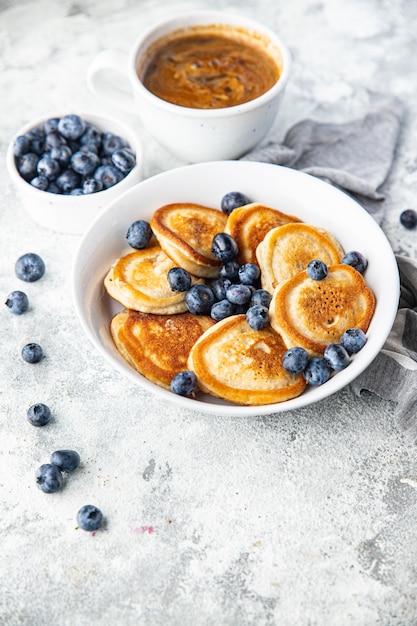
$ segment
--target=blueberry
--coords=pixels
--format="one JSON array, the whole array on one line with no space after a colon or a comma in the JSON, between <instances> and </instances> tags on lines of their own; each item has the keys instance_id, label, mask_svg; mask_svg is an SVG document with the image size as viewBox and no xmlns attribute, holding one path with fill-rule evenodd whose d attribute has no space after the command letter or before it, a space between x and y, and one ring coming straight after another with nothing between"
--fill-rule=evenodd
<instances>
[{"instance_id":1,"label":"blueberry","mask_svg":"<svg viewBox=\"0 0 417 626\"><path fill-rule=\"evenodd\" d=\"M189 397L194 395L197 389L197 378L194 372L187 370L183 370L178 373L172 380L170 386L172 392L178 395Z\"/></svg>"},{"instance_id":2,"label":"blueberry","mask_svg":"<svg viewBox=\"0 0 417 626\"><path fill-rule=\"evenodd\" d=\"M322 358L314 357L309 359L306 367L303 372L304 380L305 378L306 383L312 386L319 386L323 384L329 380L331 371L329 365Z\"/></svg>"},{"instance_id":3,"label":"blueberry","mask_svg":"<svg viewBox=\"0 0 417 626\"><path fill-rule=\"evenodd\" d=\"M87 178L83 183L82 189L84 194L89 194L98 192L103 190L103 183L93 178Z\"/></svg>"},{"instance_id":4,"label":"blueberry","mask_svg":"<svg viewBox=\"0 0 417 626\"><path fill-rule=\"evenodd\" d=\"M248 263L241 265L238 271L238 276L241 283L247 285L255 285L260 277L260 271L259 267L255 264L251 263Z\"/></svg>"},{"instance_id":5,"label":"blueberry","mask_svg":"<svg viewBox=\"0 0 417 626\"><path fill-rule=\"evenodd\" d=\"M340 344L350 353L356 353L360 351L364 346L367 340L365 333L361 329L357 328L352 328L346 330L343 334L340 339Z\"/></svg>"},{"instance_id":6,"label":"blueberry","mask_svg":"<svg viewBox=\"0 0 417 626\"><path fill-rule=\"evenodd\" d=\"M324 359L330 367L332 369L336 371L340 371L349 365L350 361L349 355L346 349L340 344L334 343L327 345L324 351Z\"/></svg>"},{"instance_id":7,"label":"blueberry","mask_svg":"<svg viewBox=\"0 0 417 626\"><path fill-rule=\"evenodd\" d=\"M21 354L23 359L27 362L32 364L37 363L43 358L43 351L40 345L34 342L27 344L23 347Z\"/></svg>"},{"instance_id":8,"label":"blueberry","mask_svg":"<svg viewBox=\"0 0 417 626\"><path fill-rule=\"evenodd\" d=\"M107 156L111 156L115 151L125 147L125 141L120 137L111 133L105 133L102 142L102 146L103 154Z\"/></svg>"},{"instance_id":9,"label":"blueberry","mask_svg":"<svg viewBox=\"0 0 417 626\"><path fill-rule=\"evenodd\" d=\"M29 306L29 301L27 295L21 291L17 290L10 293L7 297L5 303L11 312L16 315L20 315L24 313L28 310Z\"/></svg>"},{"instance_id":10,"label":"blueberry","mask_svg":"<svg viewBox=\"0 0 417 626\"><path fill-rule=\"evenodd\" d=\"M319 281L324 279L328 273L328 267L323 261L319 260L312 260L307 266L306 270L309 277L313 280Z\"/></svg>"},{"instance_id":11,"label":"blueberry","mask_svg":"<svg viewBox=\"0 0 417 626\"><path fill-rule=\"evenodd\" d=\"M235 308L233 304L227 299L223 299L218 301L213 304L211 308L210 315L215 321L220 321L234 314Z\"/></svg>"},{"instance_id":12,"label":"blueberry","mask_svg":"<svg viewBox=\"0 0 417 626\"><path fill-rule=\"evenodd\" d=\"M136 161L135 157L131 150L126 148L122 148L112 152L111 159L114 165L120 170L125 173L127 173L131 171L135 165Z\"/></svg>"},{"instance_id":13,"label":"blueberry","mask_svg":"<svg viewBox=\"0 0 417 626\"><path fill-rule=\"evenodd\" d=\"M13 144L13 153L15 157L20 157L29 152L30 147L30 143L29 139L26 135L22 135L15 138Z\"/></svg>"},{"instance_id":14,"label":"blueberry","mask_svg":"<svg viewBox=\"0 0 417 626\"><path fill-rule=\"evenodd\" d=\"M61 171L61 167L59 161L52 158L49 154L40 158L37 164L37 170L38 174L43 176L50 180L55 180Z\"/></svg>"},{"instance_id":15,"label":"blueberry","mask_svg":"<svg viewBox=\"0 0 417 626\"><path fill-rule=\"evenodd\" d=\"M233 282L238 281L238 274L240 265L237 261L233 260L234 261L229 261L223 264L219 269L218 278L221 279L227 279Z\"/></svg>"},{"instance_id":16,"label":"blueberry","mask_svg":"<svg viewBox=\"0 0 417 626\"><path fill-rule=\"evenodd\" d=\"M43 132L35 129L26 134L30 139L30 151L38 155L38 156L42 155L45 150L45 140Z\"/></svg>"},{"instance_id":17,"label":"blueberry","mask_svg":"<svg viewBox=\"0 0 417 626\"><path fill-rule=\"evenodd\" d=\"M84 195L84 192L82 188L74 188L76 189L72 189L69 194L71 196L79 196Z\"/></svg>"},{"instance_id":18,"label":"blueberry","mask_svg":"<svg viewBox=\"0 0 417 626\"><path fill-rule=\"evenodd\" d=\"M83 133L84 133L86 126L85 122L83 121L81 117L75 114L71 114L63 116L59 121L57 129L64 138L74 140L80 138Z\"/></svg>"},{"instance_id":19,"label":"blueberry","mask_svg":"<svg viewBox=\"0 0 417 626\"><path fill-rule=\"evenodd\" d=\"M241 284L231 284L226 293L226 297L231 303L239 305L245 305L249 303L252 296L252 291L249 286Z\"/></svg>"},{"instance_id":20,"label":"blueberry","mask_svg":"<svg viewBox=\"0 0 417 626\"><path fill-rule=\"evenodd\" d=\"M102 141L102 133L96 128L92 124L87 124L85 131L80 138L80 144L88 146L91 150L93 145L97 151L100 149Z\"/></svg>"},{"instance_id":21,"label":"blueberry","mask_svg":"<svg viewBox=\"0 0 417 626\"><path fill-rule=\"evenodd\" d=\"M65 170L57 177L56 182L57 186L61 189L62 193L68 194L74 189L80 187L81 181L81 176L70 168Z\"/></svg>"},{"instance_id":22,"label":"blueberry","mask_svg":"<svg viewBox=\"0 0 417 626\"><path fill-rule=\"evenodd\" d=\"M411 209L405 209L400 215L400 222L405 228L410 229L414 229L417 225L417 213L415 210Z\"/></svg>"},{"instance_id":23,"label":"blueberry","mask_svg":"<svg viewBox=\"0 0 417 626\"><path fill-rule=\"evenodd\" d=\"M46 191L49 193L60 194L62 193L60 188L53 182L50 182Z\"/></svg>"},{"instance_id":24,"label":"blueberry","mask_svg":"<svg viewBox=\"0 0 417 626\"><path fill-rule=\"evenodd\" d=\"M31 405L27 411L27 418L30 424L36 427L42 427L48 424L51 420L52 416L50 408L46 405L42 403L37 403L32 405Z\"/></svg>"},{"instance_id":25,"label":"blueberry","mask_svg":"<svg viewBox=\"0 0 417 626\"><path fill-rule=\"evenodd\" d=\"M232 283L230 279L226 278L217 278L211 282L211 288L217 300L220 301L226 298L226 294L227 290Z\"/></svg>"},{"instance_id":26,"label":"blueberry","mask_svg":"<svg viewBox=\"0 0 417 626\"><path fill-rule=\"evenodd\" d=\"M152 231L148 222L144 220L137 220L129 226L126 236L126 238L130 246L135 249L144 249L148 244L150 240L152 235Z\"/></svg>"},{"instance_id":27,"label":"blueberry","mask_svg":"<svg viewBox=\"0 0 417 626\"><path fill-rule=\"evenodd\" d=\"M58 128L59 118L49 118L43 122L43 130L46 136L49 132L50 132L57 129Z\"/></svg>"},{"instance_id":28,"label":"blueberry","mask_svg":"<svg viewBox=\"0 0 417 626\"><path fill-rule=\"evenodd\" d=\"M79 150L72 155L71 160L71 165L73 170L79 174L83 176L90 176L96 170L99 165L99 158L95 152L89 151L85 151Z\"/></svg>"},{"instance_id":29,"label":"blueberry","mask_svg":"<svg viewBox=\"0 0 417 626\"><path fill-rule=\"evenodd\" d=\"M191 276L188 271L180 267L174 267L169 270L167 276L168 281L170 286L173 291L178 292L184 292L188 291L191 287L192 281Z\"/></svg>"},{"instance_id":30,"label":"blueberry","mask_svg":"<svg viewBox=\"0 0 417 626\"><path fill-rule=\"evenodd\" d=\"M360 252L356 251L350 251L341 259L341 264L346 264L351 266L355 268L359 273L363 274L367 266L367 260Z\"/></svg>"},{"instance_id":31,"label":"blueberry","mask_svg":"<svg viewBox=\"0 0 417 626\"><path fill-rule=\"evenodd\" d=\"M249 307L246 313L246 320L248 324L252 329L256 330L260 330L266 327L269 323L269 309L261 305L254 305Z\"/></svg>"},{"instance_id":32,"label":"blueberry","mask_svg":"<svg viewBox=\"0 0 417 626\"><path fill-rule=\"evenodd\" d=\"M80 464L80 458L79 454L75 451L71 450L58 450L53 452L50 458L50 463L54 465L62 472L71 472L75 470Z\"/></svg>"},{"instance_id":33,"label":"blueberry","mask_svg":"<svg viewBox=\"0 0 417 626\"><path fill-rule=\"evenodd\" d=\"M99 508L93 505L85 505L81 507L77 514L77 522L79 527L84 530L92 532L98 530L101 526L103 522L103 515Z\"/></svg>"},{"instance_id":34,"label":"blueberry","mask_svg":"<svg viewBox=\"0 0 417 626\"><path fill-rule=\"evenodd\" d=\"M57 466L52 464L43 464L37 469L35 474L36 482L38 486L43 492L48 493L54 493L58 491L62 488L63 484L63 478L61 473Z\"/></svg>"},{"instance_id":35,"label":"blueberry","mask_svg":"<svg viewBox=\"0 0 417 626\"><path fill-rule=\"evenodd\" d=\"M287 349L282 358L282 365L286 371L292 374L299 374L303 372L306 368L309 360L309 356L307 351L301 347L295 347Z\"/></svg>"},{"instance_id":36,"label":"blueberry","mask_svg":"<svg viewBox=\"0 0 417 626\"><path fill-rule=\"evenodd\" d=\"M105 189L109 188L113 186L122 180L124 176L120 170L114 166L110 165L102 165L98 166L94 173L94 178L102 182Z\"/></svg>"},{"instance_id":37,"label":"blueberry","mask_svg":"<svg viewBox=\"0 0 417 626\"><path fill-rule=\"evenodd\" d=\"M16 165L17 169L19 173L24 179L28 181L35 177L37 173L37 165L39 158L39 156L32 152L29 152L17 158Z\"/></svg>"},{"instance_id":38,"label":"blueberry","mask_svg":"<svg viewBox=\"0 0 417 626\"><path fill-rule=\"evenodd\" d=\"M272 300L272 296L267 290L261 289L256 289L252 295L250 303L252 305L261 305L266 307L269 308L271 300Z\"/></svg>"},{"instance_id":39,"label":"blueberry","mask_svg":"<svg viewBox=\"0 0 417 626\"><path fill-rule=\"evenodd\" d=\"M228 215L236 208L243 206L250 203L250 199L244 194L240 192L232 191L225 194L221 200L221 208L224 213Z\"/></svg>"},{"instance_id":40,"label":"blueberry","mask_svg":"<svg viewBox=\"0 0 417 626\"><path fill-rule=\"evenodd\" d=\"M235 259L238 253L238 247L236 242L234 238L227 233L221 232L215 235L212 242L212 252L214 256L223 262L229 262Z\"/></svg>"},{"instance_id":41,"label":"blueberry","mask_svg":"<svg viewBox=\"0 0 417 626\"><path fill-rule=\"evenodd\" d=\"M15 272L18 278L26 282L34 282L40 279L45 274L45 264L41 257L35 253L26 253L18 258L15 265Z\"/></svg>"},{"instance_id":42,"label":"blueberry","mask_svg":"<svg viewBox=\"0 0 417 626\"><path fill-rule=\"evenodd\" d=\"M58 162L61 168L67 168L69 165L71 160L72 152L68 145L60 145L62 146L55 147L49 152L50 157Z\"/></svg>"},{"instance_id":43,"label":"blueberry","mask_svg":"<svg viewBox=\"0 0 417 626\"><path fill-rule=\"evenodd\" d=\"M210 314L211 307L214 304L215 298L214 294L210 287L202 283L197 283L188 290L185 295L185 301L189 312L198 315Z\"/></svg>"},{"instance_id":44,"label":"blueberry","mask_svg":"<svg viewBox=\"0 0 417 626\"><path fill-rule=\"evenodd\" d=\"M67 143L65 139L59 132L57 128L49 131L45 136L45 151L50 152L54 148L59 147Z\"/></svg>"},{"instance_id":45,"label":"blueberry","mask_svg":"<svg viewBox=\"0 0 417 626\"><path fill-rule=\"evenodd\" d=\"M42 191L47 191L49 185L49 181L48 180L45 176L41 175L39 175L30 180L30 184L37 189L41 190Z\"/></svg>"}]
</instances>

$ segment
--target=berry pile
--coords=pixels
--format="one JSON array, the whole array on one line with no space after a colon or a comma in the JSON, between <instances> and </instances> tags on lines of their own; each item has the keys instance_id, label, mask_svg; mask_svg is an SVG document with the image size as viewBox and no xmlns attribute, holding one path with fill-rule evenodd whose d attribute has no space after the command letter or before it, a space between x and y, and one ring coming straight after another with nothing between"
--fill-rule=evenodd
<instances>
[{"instance_id":1,"label":"berry pile","mask_svg":"<svg viewBox=\"0 0 417 626\"><path fill-rule=\"evenodd\" d=\"M75 114L69 114L59 118L50 118L41 125L15 138L13 148L16 167L20 175L35 188L52 193L68 195L85 195L104 190L118 183L132 170L136 163L136 158L134 152L124 139L110 132L102 132Z\"/></svg>"}]
</instances>

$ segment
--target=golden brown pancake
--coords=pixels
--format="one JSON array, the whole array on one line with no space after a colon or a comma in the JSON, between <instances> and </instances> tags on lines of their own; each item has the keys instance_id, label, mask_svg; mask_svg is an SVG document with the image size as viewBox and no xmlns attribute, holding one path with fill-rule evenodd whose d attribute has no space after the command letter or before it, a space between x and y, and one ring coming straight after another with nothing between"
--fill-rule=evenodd
<instances>
[{"instance_id":1,"label":"golden brown pancake","mask_svg":"<svg viewBox=\"0 0 417 626\"><path fill-rule=\"evenodd\" d=\"M253 330L246 321L244 314L229 317L217 323L202 335L191 350L188 360L188 368L196 373L199 388L205 392L225 400L242 405L260 405L285 401L301 394L305 387L303 375L291 375L282 368L282 357L286 347L280 335L269 326L262 330Z\"/></svg>"},{"instance_id":2,"label":"golden brown pancake","mask_svg":"<svg viewBox=\"0 0 417 626\"><path fill-rule=\"evenodd\" d=\"M204 277L216 277L221 262L211 252L213 237L219 232L223 232L226 224L227 218L225 214L218 210L191 203L175 203L160 207L154 213L150 223L153 232L157 238L161 247L174 262L195 276Z\"/></svg>"},{"instance_id":3,"label":"golden brown pancake","mask_svg":"<svg viewBox=\"0 0 417 626\"><path fill-rule=\"evenodd\" d=\"M105 287L110 296L127 308L148 313L171 314L186 312L187 308L185 301L185 292L173 292L167 279L168 271L176 265L159 246L155 245L144 249L129 253L116 261L109 271L104 281ZM192 277L192 283L201 282L197 279Z\"/></svg>"},{"instance_id":4,"label":"golden brown pancake","mask_svg":"<svg viewBox=\"0 0 417 626\"><path fill-rule=\"evenodd\" d=\"M239 248L238 260L241 264L248 263L253 263L257 264L256 249L259 244L270 230L278 226L291 222L300 222L301 220L295 216L283 213L277 210L258 203L253 203L234 209L229 215L227 221L225 231L235 239Z\"/></svg>"},{"instance_id":5,"label":"golden brown pancake","mask_svg":"<svg viewBox=\"0 0 417 626\"><path fill-rule=\"evenodd\" d=\"M175 375L186 368L187 360L191 348L204 331L215 323L209 316L195 316L190 313L186 313L174 315L159 315L149 314L133 311L125 310L112 317L110 330L115 344L119 352L128 363L150 381L169 390L171 381Z\"/></svg>"},{"instance_id":6,"label":"golden brown pancake","mask_svg":"<svg viewBox=\"0 0 417 626\"><path fill-rule=\"evenodd\" d=\"M306 271L300 272L295 276L280 284L275 291L270 306L270 323L275 330L280 333L288 347L300 346L306 349L310 354L320 356L328 344L338 342L344 331L350 328L360 328L363 332L367 331L375 309L375 296L360 273L349 265L337 264L329 267L327 276L322 280L313 280L309 278Z\"/></svg>"},{"instance_id":7,"label":"golden brown pancake","mask_svg":"<svg viewBox=\"0 0 417 626\"><path fill-rule=\"evenodd\" d=\"M324 229L310 224L302 223L290 223L275 228L268 232L264 239L258 246L256 254L261 271L261 280L263 288L272 293L277 285L305 269L312 260L321 260L329 266L340 262L344 255L343 248L333 235Z\"/></svg>"}]
</instances>

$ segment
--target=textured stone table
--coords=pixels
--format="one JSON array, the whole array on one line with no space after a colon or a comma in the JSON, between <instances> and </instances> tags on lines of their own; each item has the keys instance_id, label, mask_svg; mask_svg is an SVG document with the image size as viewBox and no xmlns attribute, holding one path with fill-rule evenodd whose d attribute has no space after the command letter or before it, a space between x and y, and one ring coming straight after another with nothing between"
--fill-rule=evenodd
<instances>
[{"instance_id":1,"label":"textured stone table","mask_svg":"<svg viewBox=\"0 0 417 626\"><path fill-rule=\"evenodd\" d=\"M283 108L270 137L280 140L290 125L306 117L343 122L366 111L368 89L396 94L406 104L407 116L392 172L386 186L386 216L382 225L395 251L417 256L416 233L399 227L399 214L406 207L416 207L417 177L415 138L417 134L416 39L417 6L408 0L293 0L257 0L196 2L65 0L14 1L0 3L0 237L0 291L3 297L20 286L14 274L14 261L23 253L34 250L44 258L48 271L40 282L26 286L32 309L22 317L12 316L4 306L0 313L0 618L1 626L97 625L134 626L270 626L409 626L417 624L417 458L415 445L399 429L392 404L370 396L358 400L348 388L310 408L252 419L224 418L181 410L136 387L105 363L84 335L73 310L70 291L71 263L80 237L54 234L31 222L23 211L5 169L5 151L12 134L25 122L51 110L94 109L115 113L88 93L84 72L97 51L110 46L127 50L141 29L171 11L212 7L253 16L283 34L293 54L293 71ZM56 448L71 447L80 453L83 465L67 480L62 493L46 496L35 485L34 471ZM132 119L145 143L145 177L181 164L153 141L137 119ZM92 536L76 528L76 514L81 505L92 502L101 508L106 518L105 528ZM46 428L32 428L25 418L28 405L45 401L53 411L54 419ZM29 341L39 341L47 356L37 367L26 365L20 357L20 347Z\"/></svg>"}]
</instances>

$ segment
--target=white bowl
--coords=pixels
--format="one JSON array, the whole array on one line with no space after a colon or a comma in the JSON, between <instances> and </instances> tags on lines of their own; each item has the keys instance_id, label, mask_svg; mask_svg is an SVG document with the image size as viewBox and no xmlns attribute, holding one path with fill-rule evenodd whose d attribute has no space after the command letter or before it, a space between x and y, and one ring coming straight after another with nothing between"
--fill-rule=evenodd
<instances>
[{"instance_id":1,"label":"white bowl","mask_svg":"<svg viewBox=\"0 0 417 626\"><path fill-rule=\"evenodd\" d=\"M108 204L141 180L143 157L141 143L136 133L127 125L111 117L105 115L79 111L74 112L103 132L111 132L126 140L135 153L136 157L136 165L119 183L103 191L81 196L74 196L51 193L39 190L22 178L17 169L13 152L13 145L15 137L22 135L32 129L41 126L44 121L51 118L59 118L74 111L48 113L24 125L15 135L9 145L7 153L7 165L8 171L15 185L23 206L33 220L45 227L58 232L73 234L82 234Z\"/></svg>"},{"instance_id":2,"label":"white bowl","mask_svg":"<svg viewBox=\"0 0 417 626\"><path fill-rule=\"evenodd\" d=\"M334 187L312 176L280 166L253 162L226 161L191 165L168 171L143 181L127 192L108 207L84 235L74 260L72 280L73 302L82 327L101 355L132 381L156 393L163 401L167 400L187 408L215 414L248 416L276 413L299 408L321 400L346 386L367 367L380 351L392 327L397 310L399 295L399 280L397 264L389 242L373 218L353 199ZM355 355L347 368L333 375L328 382L319 387L310 387L299 397L282 403L259 406L238 406L204 395L191 399L178 396L148 381L125 362L114 346L109 330L110 319L122 307L106 294L103 285L103 278L114 261L130 250L125 238L128 227L137 219L149 220L155 209L162 205L173 202L192 202L220 209L221 198L229 191L241 191L251 199L290 214L295 214L305 221L327 229L336 236L346 251L359 250L369 259L365 277L376 297L376 309L367 335L368 339L364 348Z\"/></svg>"}]
</instances>

